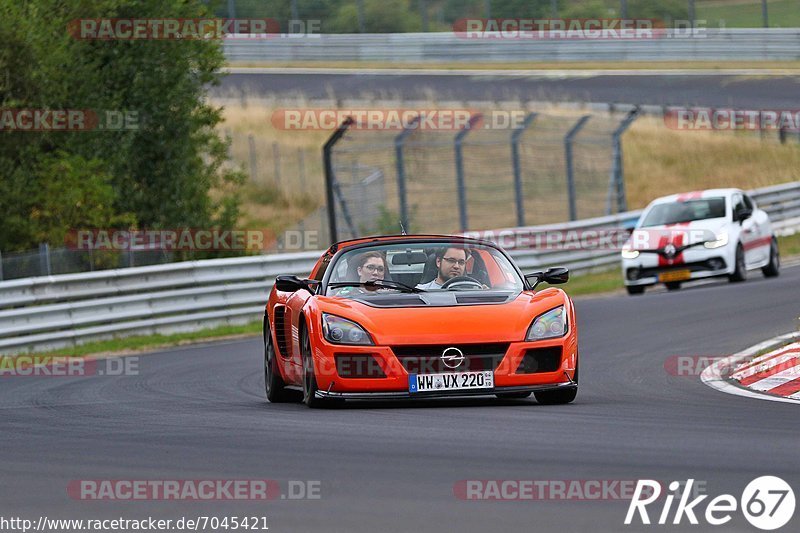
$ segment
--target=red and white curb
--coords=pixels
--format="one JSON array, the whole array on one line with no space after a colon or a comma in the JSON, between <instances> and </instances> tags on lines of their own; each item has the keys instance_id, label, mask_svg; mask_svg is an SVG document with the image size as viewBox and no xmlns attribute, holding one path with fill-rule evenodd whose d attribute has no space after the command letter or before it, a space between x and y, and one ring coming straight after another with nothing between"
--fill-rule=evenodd
<instances>
[{"instance_id":1,"label":"red and white curb","mask_svg":"<svg viewBox=\"0 0 800 533\"><path fill-rule=\"evenodd\" d=\"M701 379L706 385L726 393L760 399L791 403L800 403L800 333L790 333L763 342L735 355L717 361L702 372ZM765 350L769 352L757 356Z\"/></svg>"}]
</instances>

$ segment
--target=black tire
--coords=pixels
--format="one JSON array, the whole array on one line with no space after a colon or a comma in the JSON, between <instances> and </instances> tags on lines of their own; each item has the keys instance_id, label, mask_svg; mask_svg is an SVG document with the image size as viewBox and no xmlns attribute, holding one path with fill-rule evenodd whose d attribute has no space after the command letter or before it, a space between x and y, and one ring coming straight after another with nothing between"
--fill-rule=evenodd
<instances>
[{"instance_id":1,"label":"black tire","mask_svg":"<svg viewBox=\"0 0 800 533\"><path fill-rule=\"evenodd\" d=\"M777 241L774 237L771 242L770 257L770 262L766 266L762 268L763 275L766 277L777 277L780 273L780 254Z\"/></svg>"},{"instance_id":2,"label":"black tire","mask_svg":"<svg viewBox=\"0 0 800 533\"><path fill-rule=\"evenodd\" d=\"M681 282L665 282L665 285L668 291L676 291L680 289L681 287Z\"/></svg>"},{"instance_id":3,"label":"black tire","mask_svg":"<svg viewBox=\"0 0 800 533\"><path fill-rule=\"evenodd\" d=\"M286 385L277 367L276 355L269 326L266 316L263 330L265 351L264 358L265 396L270 403L285 403L297 400L297 395L290 390L285 389Z\"/></svg>"},{"instance_id":4,"label":"black tire","mask_svg":"<svg viewBox=\"0 0 800 533\"><path fill-rule=\"evenodd\" d=\"M534 392L534 395L538 403L544 405L558 405L570 403L575 400L578 391L579 371L579 359L577 360L573 381L577 386L573 387L548 391Z\"/></svg>"},{"instance_id":5,"label":"black tire","mask_svg":"<svg viewBox=\"0 0 800 533\"><path fill-rule=\"evenodd\" d=\"M735 261L735 269L733 273L729 277L729 282L744 282L747 278L747 272L746 268L744 252L743 247L741 243L737 245Z\"/></svg>"},{"instance_id":6,"label":"black tire","mask_svg":"<svg viewBox=\"0 0 800 533\"><path fill-rule=\"evenodd\" d=\"M500 399L521 399L528 398L531 394L531 392L512 392L508 393L497 393L495 396Z\"/></svg>"},{"instance_id":7,"label":"black tire","mask_svg":"<svg viewBox=\"0 0 800 533\"><path fill-rule=\"evenodd\" d=\"M317 398L315 393L319 390L317 385L311 351L310 338L307 328L303 325L300 340L300 346L303 365L303 389L302 402L310 408L319 408L332 407L341 405L344 401L334 401L327 399Z\"/></svg>"},{"instance_id":8,"label":"black tire","mask_svg":"<svg viewBox=\"0 0 800 533\"><path fill-rule=\"evenodd\" d=\"M643 285L639 285L637 286L626 286L626 289L629 295L639 295L644 293L645 291L645 286Z\"/></svg>"}]
</instances>

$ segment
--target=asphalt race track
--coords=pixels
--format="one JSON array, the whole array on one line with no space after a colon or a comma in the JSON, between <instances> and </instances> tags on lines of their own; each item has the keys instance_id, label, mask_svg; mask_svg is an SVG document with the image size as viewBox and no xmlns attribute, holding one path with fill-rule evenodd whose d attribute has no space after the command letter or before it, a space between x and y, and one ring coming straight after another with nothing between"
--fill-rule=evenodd
<instances>
[{"instance_id":1,"label":"asphalt race track","mask_svg":"<svg viewBox=\"0 0 800 533\"><path fill-rule=\"evenodd\" d=\"M403 75L307 73L280 73L274 72L234 73L225 76L219 86L209 88L209 95L224 97L304 97L309 99L346 98L396 98L419 100L511 100L578 101L653 105L728 106L740 109L795 109L797 105L796 95L800 87L800 76L682 75L678 74L636 75L604 75L588 76L576 74L560 77L533 74L520 76L411 74Z\"/></svg>"},{"instance_id":2,"label":"asphalt race track","mask_svg":"<svg viewBox=\"0 0 800 533\"><path fill-rule=\"evenodd\" d=\"M754 272L745 284L714 283L670 293L587 298L577 301L580 325L581 389L574 405L542 406L531 400L466 399L417 403L361 403L334 410L311 410L299 404L267 404L263 396L262 349L259 340L242 340L182 348L140 357L138 377L0 377L0 447L3 456L0 495L4 515L58 518L177 518L196 515L265 515L271 531L483 531L671 531L673 526L623 527L627 501L464 501L454 497L454 484L465 479L596 480L703 480L711 497L728 492L738 499L749 480L766 474L778 475L795 487L800 486L798 410L794 405L730 396L703 385L697 377L675 377L664 371L665 360L672 355L724 355L797 328L800 268L792 267L773 280ZM228 479L232 478L321 481L321 499L259 502L76 501L66 494L70 479ZM738 511L731 522L717 531L755 531ZM695 532L716 529L704 524L692 527L684 527ZM656 520L661 506L650 513ZM799 517L787 527L795 530Z\"/></svg>"}]
</instances>

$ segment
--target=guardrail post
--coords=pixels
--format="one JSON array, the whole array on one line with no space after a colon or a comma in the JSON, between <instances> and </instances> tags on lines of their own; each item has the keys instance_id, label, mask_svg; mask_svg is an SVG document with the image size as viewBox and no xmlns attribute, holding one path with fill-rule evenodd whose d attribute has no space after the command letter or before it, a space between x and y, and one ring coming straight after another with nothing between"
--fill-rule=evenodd
<instances>
[{"instance_id":1,"label":"guardrail post","mask_svg":"<svg viewBox=\"0 0 800 533\"><path fill-rule=\"evenodd\" d=\"M403 151L405 142L407 138L415 129L420 117L416 116L411 122L401 133L396 136L394 141L395 147L396 168L400 215L400 220L406 232L411 232L408 216L406 182Z\"/></svg>"},{"instance_id":2,"label":"guardrail post","mask_svg":"<svg viewBox=\"0 0 800 533\"><path fill-rule=\"evenodd\" d=\"M332 160L332 151L334 147L354 121L351 117L347 117L326 142L323 147L323 156L326 191L326 197L328 216L328 223L331 243L338 242L338 237L336 223L336 218L334 184L334 174Z\"/></svg>"},{"instance_id":3,"label":"guardrail post","mask_svg":"<svg viewBox=\"0 0 800 533\"><path fill-rule=\"evenodd\" d=\"M524 202L521 175L521 168L519 154L519 139L524 132L534 120L537 114L532 112L527 115L521 125L512 132L511 139L511 151L515 190L516 209L517 219L517 226L525 226Z\"/></svg>"},{"instance_id":4,"label":"guardrail post","mask_svg":"<svg viewBox=\"0 0 800 533\"><path fill-rule=\"evenodd\" d=\"M612 135L612 166L610 174L606 208L606 215L612 214L612 209L613 197L616 196L617 212L623 212L627 210L627 205L625 189L621 136L636 119L639 115L639 106L631 110L628 114L620 123L614 131Z\"/></svg>"},{"instance_id":5,"label":"guardrail post","mask_svg":"<svg viewBox=\"0 0 800 533\"><path fill-rule=\"evenodd\" d=\"M467 124L457 134L454 141L456 174L459 209L460 231L465 233L468 228L467 205L465 179L464 175L462 146L463 140L469 132L472 127L482 118L482 114L477 113L472 116Z\"/></svg>"},{"instance_id":6,"label":"guardrail post","mask_svg":"<svg viewBox=\"0 0 800 533\"><path fill-rule=\"evenodd\" d=\"M566 166L566 175L570 220L573 221L577 219L576 193L574 179L573 156L572 146L574 137L591 117L591 115L585 115L580 118L564 137L565 158Z\"/></svg>"},{"instance_id":7,"label":"guardrail post","mask_svg":"<svg viewBox=\"0 0 800 533\"><path fill-rule=\"evenodd\" d=\"M39 248L40 270L41 275L51 275L51 267L49 249L49 243L40 243Z\"/></svg>"}]
</instances>

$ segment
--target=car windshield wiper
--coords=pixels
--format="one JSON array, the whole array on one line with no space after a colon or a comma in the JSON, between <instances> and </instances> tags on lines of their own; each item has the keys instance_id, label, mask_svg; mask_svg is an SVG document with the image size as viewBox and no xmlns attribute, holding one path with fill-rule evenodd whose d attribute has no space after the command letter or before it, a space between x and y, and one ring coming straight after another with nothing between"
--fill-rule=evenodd
<instances>
[{"instance_id":1,"label":"car windshield wiper","mask_svg":"<svg viewBox=\"0 0 800 533\"><path fill-rule=\"evenodd\" d=\"M388 280L370 280L365 282L355 281L328 283L328 288L334 288L360 286L367 287L387 288L412 293L427 292L426 290L414 287L397 282Z\"/></svg>"}]
</instances>

